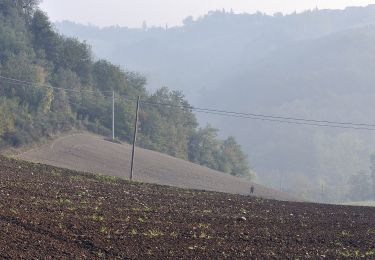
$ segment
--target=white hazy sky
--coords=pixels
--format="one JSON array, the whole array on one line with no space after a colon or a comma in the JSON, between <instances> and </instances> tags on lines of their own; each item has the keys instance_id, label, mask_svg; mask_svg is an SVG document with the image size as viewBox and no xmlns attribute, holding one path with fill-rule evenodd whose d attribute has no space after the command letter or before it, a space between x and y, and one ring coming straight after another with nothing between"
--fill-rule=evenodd
<instances>
[{"instance_id":1,"label":"white hazy sky","mask_svg":"<svg viewBox=\"0 0 375 260\"><path fill-rule=\"evenodd\" d=\"M41 8L46 11L53 21L69 20L81 23L102 26L117 25L131 27L141 27L142 22L146 21L149 26L164 26L167 24L170 26L180 25L184 18L191 15L195 18L205 14L210 10L223 9L229 10L232 9L236 13L252 13L259 11L269 14L277 12L290 13L295 11L300 12L304 10L316 8L323 9L342 9L348 6L365 6L369 4L375 4L375 0L270 0L43 0Z\"/></svg>"}]
</instances>

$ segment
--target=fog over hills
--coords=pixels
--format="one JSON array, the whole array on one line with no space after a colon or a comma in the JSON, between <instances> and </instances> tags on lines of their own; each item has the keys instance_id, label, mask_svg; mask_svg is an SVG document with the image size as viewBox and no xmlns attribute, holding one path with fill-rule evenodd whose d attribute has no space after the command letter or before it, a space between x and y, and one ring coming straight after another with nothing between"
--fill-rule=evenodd
<instances>
[{"instance_id":1,"label":"fog over hills","mask_svg":"<svg viewBox=\"0 0 375 260\"><path fill-rule=\"evenodd\" d=\"M184 92L192 105L198 106L272 115L324 120L374 124L375 72L375 4L367 7L355 7L344 10L317 10L285 16L278 14L271 16L260 14L235 14L216 10L197 20L187 17L182 27L132 29L117 27L100 28L65 22L57 23L56 27L61 33L87 41L91 45L97 58L106 58L125 68L142 72L148 77L150 91L164 85ZM294 125L235 118L201 115L201 120L221 129L224 135L235 135L247 152L260 181L269 185L312 198L335 200L346 198L348 192L362 188L348 181L361 170L369 174L370 156L375 150L375 136L373 131Z\"/></svg>"}]
</instances>

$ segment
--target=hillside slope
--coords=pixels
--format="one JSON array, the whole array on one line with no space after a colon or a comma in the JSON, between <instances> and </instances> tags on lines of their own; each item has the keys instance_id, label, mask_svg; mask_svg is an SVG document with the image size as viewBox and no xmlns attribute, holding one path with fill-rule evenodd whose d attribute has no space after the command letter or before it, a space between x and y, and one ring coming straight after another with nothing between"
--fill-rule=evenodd
<instances>
[{"instance_id":1,"label":"hillside slope","mask_svg":"<svg viewBox=\"0 0 375 260\"><path fill-rule=\"evenodd\" d=\"M374 108L372 104L375 96L373 85L375 64L375 26L367 26L337 33L314 40L295 43L272 53L254 68L245 67L223 82L222 87L206 99L206 103L225 97L227 109L279 116L335 121L373 124ZM321 127L306 127L249 121L230 121L225 118L213 118L213 125L219 125L224 133L231 133L236 125L242 126L236 128L236 135L252 159L254 167L264 181L277 180L278 171L283 173L282 177L293 183L297 175L307 177L311 182L308 188L315 187L319 188L321 183L332 187L345 185L352 174L369 169L369 158L375 147L373 131L355 131L347 129L332 129ZM290 185L289 189L300 187L303 182ZM225 87L230 84L236 86L236 91Z\"/></svg>"},{"instance_id":2,"label":"hillside slope","mask_svg":"<svg viewBox=\"0 0 375 260\"><path fill-rule=\"evenodd\" d=\"M127 144L120 145L104 140L100 137L88 134L77 134L59 138L51 143L21 154L19 157L23 159L86 172L98 173L125 178L129 177L130 162L131 154L131 146ZM135 180L178 187L187 188L218 191L231 193L248 194L251 183L244 179L238 178L197 165L189 162L152 151L138 148L136 151L135 170ZM291 197L283 193L267 188L263 186L255 184L255 194L262 197L286 200L292 199Z\"/></svg>"},{"instance_id":3,"label":"hillside slope","mask_svg":"<svg viewBox=\"0 0 375 260\"><path fill-rule=\"evenodd\" d=\"M84 129L105 136L110 136L112 127L111 114L113 109L116 116L116 137L120 140L130 142L132 139L133 123L135 119L135 104L131 101L139 97L142 102L139 111L139 130L138 146L161 152L237 176L251 177L252 173L248 160L240 146L233 137L219 139L215 130L202 131L183 93L163 87L151 94L146 88L147 78L135 71L128 71L105 60L95 60L89 44L58 34L55 30L47 15L38 8L39 0L1 0L0 5L0 147L19 146L32 143L44 137L66 132L72 129ZM107 98L112 95L116 97L114 104ZM203 138L209 139L208 145L201 144Z\"/></svg>"},{"instance_id":4,"label":"hillside slope","mask_svg":"<svg viewBox=\"0 0 375 260\"><path fill-rule=\"evenodd\" d=\"M149 74L149 89L164 85L184 91L193 106L212 109L283 117L330 121L348 122L373 125L375 91L373 85L375 78L375 4L365 7L355 7L342 10L321 10L307 11L299 14L267 16L260 14L236 14L218 11L210 13L196 20L186 19L184 26L169 29L153 28L146 30L115 27L99 28L63 22L56 25L62 33L87 40L98 57L105 57L116 63ZM370 156L374 153L375 141L374 131L364 131L345 129L306 126L264 121L226 117L210 114L198 114L198 120L220 129L221 136L235 136L249 156L253 170L258 174L260 182L307 199L335 202L351 199L353 189L365 190L368 182L355 187L350 182L360 171L370 175ZM362 194L356 200L374 200L373 194Z\"/></svg>"},{"instance_id":5,"label":"hillside slope","mask_svg":"<svg viewBox=\"0 0 375 260\"><path fill-rule=\"evenodd\" d=\"M115 63L147 74L151 89L164 85L182 90L193 103L205 104L201 97L207 95L212 95L217 89L226 75L235 73L245 67L256 67L259 61L274 51L296 42L313 39L348 29L360 27L375 23L375 4L365 7L351 7L344 10L321 10L307 11L299 14L267 16L260 13L254 14L239 14L217 11L210 12L206 15L195 20L185 19L183 27L174 27L167 30L163 28L133 29L117 26L101 28L93 26L86 26L66 21L55 24L57 29L65 35L73 36L86 41L91 44L97 57L106 58Z\"/></svg>"},{"instance_id":6,"label":"hillside slope","mask_svg":"<svg viewBox=\"0 0 375 260\"><path fill-rule=\"evenodd\" d=\"M6 259L236 259L322 258L335 259L346 257L371 259L375 254L374 208L324 205L305 203L281 202L230 194L179 189L165 186L136 183L95 175L86 174L48 166L7 159L0 156L0 256Z\"/></svg>"}]
</instances>

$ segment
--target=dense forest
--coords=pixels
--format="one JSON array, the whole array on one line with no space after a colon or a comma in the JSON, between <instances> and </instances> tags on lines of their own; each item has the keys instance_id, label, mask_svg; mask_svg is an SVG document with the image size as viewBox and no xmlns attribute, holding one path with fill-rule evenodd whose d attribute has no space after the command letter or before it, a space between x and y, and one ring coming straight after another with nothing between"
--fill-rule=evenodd
<instances>
[{"instance_id":1,"label":"dense forest","mask_svg":"<svg viewBox=\"0 0 375 260\"><path fill-rule=\"evenodd\" d=\"M70 22L56 23L57 28L65 34L75 36L92 44L95 55L106 58L117 64L145 73L149 80L148 87L154 89L163 84L184 91L190 102L197 106L259 114L324 120L374 124L375 74L375 4L365 7L350 7L344 10L308 10L301 13L266 15L261 13L249 14L239 14L223 10L213 11L199 18L186 17L182 26L165 28L161 27L126 28L117 26L102 28L81 25ZM293 125L215 116L199 115L198 119L220 129L222 134L235 136L249 155L261 182L306 198L333 201L375 197L374 190L369 188L375 181L375 176L371 177L371 156L375 151L375 131L365 131Z\"/></svg>"},{"instance_id":2,"label":"dense forest","mask_svg":"<svg viewBox=\"0 0 375 260\"><path fill-rule=\"evenodd\" d=\"M39 0L0 0L0 147L25 145L46 136L50 136L73 129L84 129L104 135L110 135L112 124L112 91L115 91L116 137L121 140L131 142L135 116L135 105L133 101L138 95L144 103L140 110L140 129L139 146L158 151L234 175L250 178L252 177L247 158L234 138L230 137L225 140L218 140L218 130L210 126L199 128L198 122L182 92L174 91L164 87L150 93L146 90L147 79L142 75L132 71L127 71L103 59L95 60L89 45L74 38L66 37L56 32L48 17L38 8Z\"/></svg>"}]
</instances>

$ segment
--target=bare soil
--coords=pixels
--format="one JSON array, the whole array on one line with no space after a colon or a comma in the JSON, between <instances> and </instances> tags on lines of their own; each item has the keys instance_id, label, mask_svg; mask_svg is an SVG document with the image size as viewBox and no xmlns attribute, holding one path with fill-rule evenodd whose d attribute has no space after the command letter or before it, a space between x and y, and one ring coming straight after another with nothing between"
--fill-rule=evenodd
<instances>
[{"instance_id":1,"label":"bare soil","mask_svg":"<svg viewBox=\"0 0 375 260\"><path fill-rule=\"evenodd\" d=\"M123 259L267 259L326 258L330 259L350 257L355 258L361 257L370 259L375 257L375 208L365 207L338 206L268 200L248 196L183 189L144 183L131 182L106 176L81 173L45 165L31 163L0 157L0 255L4 258L45 259L91 259L100 258Z\"/></svg>"},{"instance_id":2,"label":"bare soil","mask_svg":"<svg viewBox=\"0 0 375 260\"><path fill-rule=\"evenodd\" d=\"M250 186L255 185L255 195L260 197L284 200L294 200L296 199L286 194L248 181L242 178L239 178L226 174L160 153L148 150L137 148L136 153L134 178L139 181L185 188L216 191L239 194L249 194ZM34 149L20 154L19 158L27 160L85 172L98 173L124 178L128 178L130 170L131 146L127 144L117 144L103 139L102 137L89 134L76 134L63 137Z\"/></svg>"}]
</instances>

